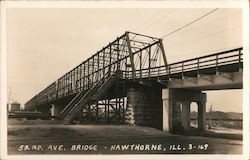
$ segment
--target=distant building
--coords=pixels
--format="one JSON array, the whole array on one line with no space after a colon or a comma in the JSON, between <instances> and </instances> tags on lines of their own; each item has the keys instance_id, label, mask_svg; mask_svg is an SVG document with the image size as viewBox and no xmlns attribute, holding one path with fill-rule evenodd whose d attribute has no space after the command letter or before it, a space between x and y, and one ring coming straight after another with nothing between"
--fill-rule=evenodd
<instances>
[{"instance_id":1,"label":"distant building","mask_svg":"<svg viewBox=\"0 0 250 160\"><path fill-rule=\"evenodd\" d=\"M20 103L16 102L12 102L14 103L11 103L10 107L10 111L20 111L21 107Z\"/></svg>"}]
</instances>

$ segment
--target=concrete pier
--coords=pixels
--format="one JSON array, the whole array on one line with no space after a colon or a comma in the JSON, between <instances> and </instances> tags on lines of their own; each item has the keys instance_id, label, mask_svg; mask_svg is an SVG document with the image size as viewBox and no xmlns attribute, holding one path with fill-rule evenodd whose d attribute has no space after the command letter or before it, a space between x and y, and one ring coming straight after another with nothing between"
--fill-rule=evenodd
<instances>
[{"instance_id":1,"label":"concrete pier","mask_svg":"<svg viewBox=\"0 0 250 160\"><path fill-rule=\"evenodd\" d=\"M205 131L206 123L206 94L201 92L201 91L188 90L184 89L164 89L162 90L163 112L163 131L172 132L188 132L190 129L190 105L192 102L196 102L198 106L198 128L200 132Z\"/></svg>"},{"instance_id":2,"label":"concrete pier","mask_svg":"<svg viewBox=\"0 0 250 160\"><path fill-rule=\"evenodd\" d=\"M146 126L162 129L162 111L161 88L147 86L139 85L138 86L132 87L127 90L127 109L126 113L125 122L129 123L133 125Z\"/></svg>"},{"instance_id":3,"label":"concrete pier","mask_svg":"<svg viewBox=\"0 0 250 160\"><path fill-rule=\"evenodd\" d=\"M173 115L172 117L173 111L173 103L172 92L171 94L172 90L170 89L163 89L162 92L163 108L163 131L165 131L169 132L173 130Z\"/></svg>"},{"instance_id":4,"label":"concrete pier","mask_svg":"<svg viewBox=\"0 0 250 160\"><path fill-rule=\"evenodd\" d=\"M190 129L190 106L191 102L189 101L183 101L182 104L182 116L181 114L182 118L182 126L184 131L189 131Z\"/></svg>"}]
</instances>

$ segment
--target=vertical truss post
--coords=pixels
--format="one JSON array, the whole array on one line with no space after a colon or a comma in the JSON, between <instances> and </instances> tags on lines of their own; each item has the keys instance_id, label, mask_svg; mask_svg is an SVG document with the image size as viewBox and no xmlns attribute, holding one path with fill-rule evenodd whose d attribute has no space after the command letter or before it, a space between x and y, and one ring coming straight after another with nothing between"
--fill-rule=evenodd
<instances>
[{"instance_id":1,"label":"vertical truss post","mask_svg":"<svg viewBox=\"0 0 250 160\"><path fill-rule=\"evenodd\" d=\"M100 72L99 74L100 70L99 72L100 62L100 52L98 52L97 57L97 67L98 73L97 71L97 76L96 76L98 80L100 77Z\"/></svg>"},{"instance_id":2,"label":"vertical truss post","mask_svg":"<svg viewBox=\"0 0 250 160\"><path fill-rule=\"evenodd\" d=\"M60 79L56 81L56 98L58 98L59 85L60 83L59 84L60 80Z\"/></svg>"},{"instance_id":3,"label":"vertical truss post","mask_svg":"<svg viewBox=\"0 0 250 160\"><path fill-rule=\"evenodd\" d=\"M151 75L150 71L151 73L151 47L149 47L148 56L149 54L148 63L148 74L150 80Z\"/></svg>"},{"instance_id":4,"label":"vertical truss post","mask_svg":"<svg viewBox=\"0 0 250 160\"><path fill-rule=\"evenodd\" d=\"M87 85L89 90L90 86L90 77L89 79L90 73L90 67L89 60L86 62L88 62L87 67L88 67L87 70L87 76L88 74L87 78L87 82L88 84Z\"/></svg>"},{"instance_id":5,"label":"vertical truss post","mask_svg":"<svg viewBox=\"0 0 250 160\"><path fill-rule=\"evenodd\" d=\"M105 74L105 53L106 52L102 51L102 54L103 58L102 56L103 60L103 77Z\"/></svg>"},{"instance_id":6,"label":"vertical truss post","mask_svg":"<svg viewBox=\"0 0 250 160\"><path fill-rule=\"evenodd\" d=\"M83 74L83 78L82 76L83 81L82 88L83 86L83 90L85 90L85 78L86 80L85 71L86 73L85 61L84 63L83 67L84 65L83 71L84 69Z\"/></svg>"},{"instance_id":7,"label":"vertical truss post","mask_svg":"<svg viewBox=\"0 0 250 160\"><path fill-rule=\"evenodd\" d=\"M70 78L71 76L69 71L67 78L68 76L67 81L67 85L68 93L70 93Z\"/></svg>"},{"instance_id":8,"label":"vertical truss post","mask_svg":"<svg viewBox=\"0 0 250 160\"><path fill-rule=\"evenodd\" d=\"M78 72L76 71L78 71L78 67L77 66L74 70L73 74L72 87L73 93L75 93L77 88L77 76Z\"/></svg>"},{"instance_id":9,"label":"vertical truss post","mask_svg":"<svg viewBox=\"0 0 250 160\"><path fill-rule=\"evenodd\" d=\"M80 70L80 66L77 67L76 81L75 79L76 84L75 82L76 92L80 91L79 90L80 86L79 84L80 82L79 78L80 80L79 76Z\"/></svg>"},{"instance_id":10,"label":"vertical truss post","mask_svg":"<svg viewBox=\"0 0 250 160\"><path fill-rule=\"evenodd\" d=\"M82 79L83 81L82 76L82 65L81 63L80 68L79 81L80 84L79 91L83 90L82 89Z\"/></svg>"},{"instance_id":11,"label":"vertical truss post","mask_svg":"<svg viewBox=\"0 0 250 160\"><path fill-rule=\"evenodd\" d=\"M116 47L117 51L117 70L120 70L120 61L119 57L120 55L120 51L119 46L120 48L119 43L119 39L116 40L118 40L117 45L117 49Z\"/></svg>"},{"instance_id":12,"label":"vertical truss post","mask_svg":"<svg viewBox=\"0 0 250 160\"><path fill-rule=\"evenodd\" d=\"M140 63L139 61L140 67L140 79L142 79L142 51L140 51L139 56L140 61L139 59Z\"/></svg>"},{"instance_id":13,"label":"vertical truss post","mask_svg":"<svg viewBox=\"0 0 250 160\"><path fill-rule=\"evenodd\" d=\"M135 69L134 60L134 56L132 52L130 39L129 36L129 32L126 32L127 45L128 47L129 55L131 63L132 71L132 77L134 81L136 77Z\"/></svg>"},{"instance_id":14,"label":"vertical truss post","mask_svg":"<svg viewBox=\"0 0 250 160\"><path fill-rule=\"evenodd\" d=\"M76 93L78 90L78 77L79 67L76 67L75 71L76 69L75 77L74 75L75 79L74 77L74 83L75 89L74 89Z\"/></svg>"},{"instance_id":15,"label":"vertical truss post","mask_svg":"<svg viewBox=\"0 0 250 160\"><path fill-rule=\"evenodd\" d=\"M69 91L69 73L67 73L66 76L66 96Z\"/></svg>"},{"instance_id":16,"label":"vertical truss post","mask_svg":"<svg viewBox=\"0 0 250 160\"><path fill-rule=\"evenodd\" d=\"M167 71L168 71L168 67L169 69L166 56L163 44L162 39L159 40L160 46L160 48L161 50L164 63L165 66ZM170 74L170 73L169 72L169 74Z\"/></svg>"},{"instance_id":17,"label":"vertical truss post","mask_svg":"<svg viewBox=\"0 0 250 160\"><path fill-rule=\"evenodd\" d=\"M66 95L66 91L65 93L66 89L66 76L67 76L66 74L63 78L63 95Z\"/></svg>"},{"instance_id":18,"label":"vertical truss post","mask_svg":"<svg viewBox=\"0 0 250 160\"><path fill-rule=\"evenodd\" d=\"M76 93L78 90L78 72L79 68L78 70L79 67L76 67L75 72L74 78L75 76L74 81L74 92Z\"/></svg>"},{"instance_id":19,"label":"vertical truss post","mask_svg":"<svg viewBox=\"0 0 250 160\"><path fill-rule=\"evenodd\" d=\"M69 93L73 92L72 91L72 83L73 85L72 80L73 76L72 72L69 72L69 80L67 81L69 81L68 85Z\"/></svg>"},{"instance_id":20,"label":"vertical truss post","mask_svg":"<svg viewBox=\"0 0 250 160\"><path fill-rule=\"evenodd\" d=\"M92 80L92 84L94 84L94 72L95 74L94 69L94 64L95 60L94 62L94 56L92 56L92 77L91 75Z\"/></svg>"},{"instance_id":21,"label":"vertical truss post","mask_svg":"<svg viewBox=\"0 0 250 160\"><path fill-rule=\"evenodd\" d=\"M70 93L72 93L73 89L73 83L74 85L73 81L74 75L73 73L76 71L74 69L71 73L70 71Z\"/></svg>"},{"instance_id":22,"label":"vertical truss post","mask_svg":"<svg viewBox=\"0 0 250 160\"><path fill-rule=\"evenodd\" d=\"M111 74L111 66L112 58L112 54L111 43L109 46L109 77Z\"/></svg>"},{"instance_id":23,"label":"vertical truss post","mask_svg":"<svg viewBox=\"0 0 250 160\"><path fill-rule=\"evenodd\" d=\"M62 79L62 90L64 96L65 90L65 75Z\"/></svg>"},{"instance_id":24,"label":"vertical truss post","mask_svg":"<svg viewBox=\"0 0 250 160\"><path fill-rule=\"evenodd\" d=\"M65 84L66 82L65 88L66 86L66 91L65 95L67 95L69 91L68 87L69 89L68 85L69 77L69 73L67 73L65 81L66 81Z\"/></svg>"}]
</instances>

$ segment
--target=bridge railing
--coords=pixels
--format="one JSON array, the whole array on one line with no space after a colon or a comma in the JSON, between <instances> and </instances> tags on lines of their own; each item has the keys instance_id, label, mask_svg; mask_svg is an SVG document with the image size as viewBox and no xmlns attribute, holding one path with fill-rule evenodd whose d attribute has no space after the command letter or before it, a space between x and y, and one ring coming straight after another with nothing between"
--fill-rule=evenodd
<instances>
[{"instance_id":1,"label":"bridge railing","mask_svg":"<svg viewBox=\"0 0 250 160\"><path fill-rule=\"evenodd\" d=\"M237 48L235 49L234 49L209 55L196 58L179 62L175 63L169 65L169 73L171 74L178 73L182 73L183 77L184 75L184 73L190 71L196 71L198 76L200 74L200 70L202 69L209 68L215 68L215 72L216 74L220 72L219 70L219 66L221 66L229 64L238 64L238 69L239 71L242 67L242 63L243 59L242 54L243 56L242 49L243 48Z\"/></svg>"},{"instance_id":2,"label":"bridge railing","mask_svg":"<svg viewBox=\"0 0 250 160\"><path fill-rule=\"evenodd\" d=\"M238 70L240 70L244 67L242 66L243 58L242 47L238 48L213 54L199 57L170 64L166 67L167 66L161 66L153 68L148 69L136 70L136 77L137 79L144 78L156 77L172 75L172 74L181 73L184 77L184 73L190 71L196 71L197 75L201 74L200 73L200 70L207 68L214 68L215 74L219 73L220 72L219 67L224 65L231 64L237 64L238 66ZM132 75L131 72L129 72L123 71L123 78L126 79L132 79Z\"/></svg>"}]
</instances>

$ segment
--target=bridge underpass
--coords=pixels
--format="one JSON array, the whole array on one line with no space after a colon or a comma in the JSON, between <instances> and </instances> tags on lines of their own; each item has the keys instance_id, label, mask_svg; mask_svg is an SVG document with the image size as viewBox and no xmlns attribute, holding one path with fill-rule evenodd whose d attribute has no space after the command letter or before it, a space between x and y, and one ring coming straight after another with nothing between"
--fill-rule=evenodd
<instances>
[{"instance_id":1,"label":"bridge underpass","mask_svg":"<svg viewBox=\"0 0 250 160\"><path fill-rule=\"evenodd\" d=\"M195 101L198 105L199 121L199 131L205 131L206 94L201 92L206 90L229 89L242 89L242 73L243 67L242 48L234 49L171 64L168 64L161 39L130 32L126 33L112 42L82 63L64 75L38 94L25 104L25 109L30 110L38 110L46 113L50 113L54 117L62 120L66 123L71 123L76 119L86 123L130 124L133 125L148 126L161 129L172 132L179 131L188 131L190 128L190 103Z\"/></svg>"}]
</instances>

